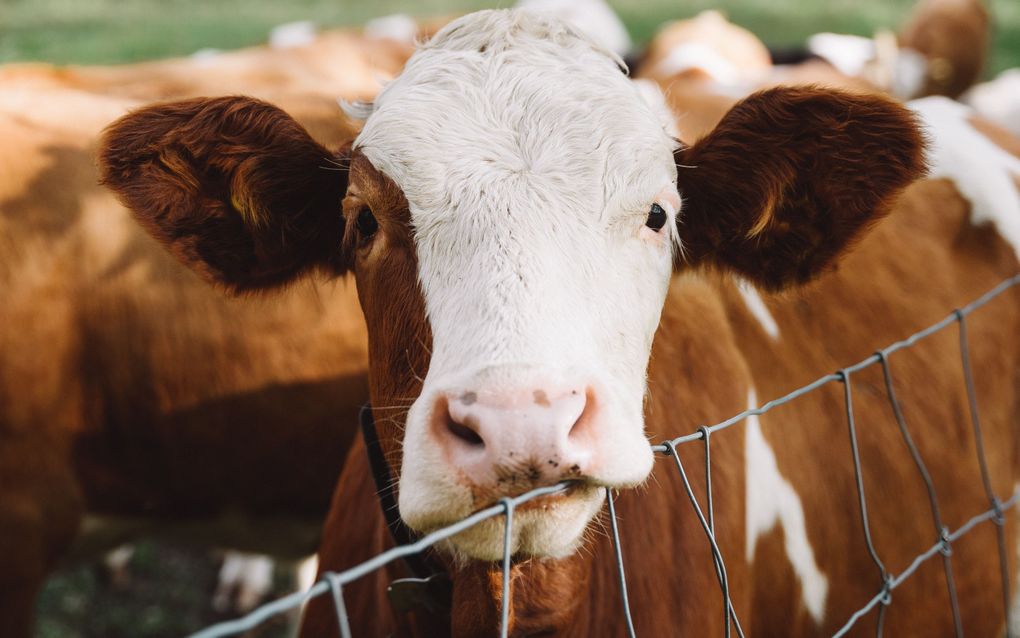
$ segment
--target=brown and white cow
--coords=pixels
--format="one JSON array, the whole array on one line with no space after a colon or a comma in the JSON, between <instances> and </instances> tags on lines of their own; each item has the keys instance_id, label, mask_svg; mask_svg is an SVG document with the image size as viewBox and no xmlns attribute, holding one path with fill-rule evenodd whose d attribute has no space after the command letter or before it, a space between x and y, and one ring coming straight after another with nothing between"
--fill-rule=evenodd
<instances>
[{"instance_id":1,"label":"brown and white cow","mask_svg":"<svg viewBox=\"0 0 1020 638\"><path fill-rule=\"evenodd\" d=\"M567 479L569 492L533 502L514 514L511 635L613 636L625 633L609 540L600 532L605 487L624 490L617 503L634 620L639 635L720 635L724 619L709 548L671 467L655 463L648 444L721 419L859 359L945 314L1018 270L1015 246L977 218L951 178L912 183L925 169L917 114L883 97L808 88L775 89L754 95L732 108L709 135L683 148L668 133L669 115L647 102L613 56L562 24L518 12L492 11L459 18L423 47L377 99L360 135L334 152L316 143L294 122L271 105L239 97L188 101L140 109L110 127L100 155L105 180L168 251L212 282L231 291L272 288L315 271L353 273L369 331L370 388L383 451L397 474L400 516L419 533L441 527L508 495ZM761 636L830 634L882 587L860 531L840 387L832 387L713 438L715 521L736 611L748 632ZM988 506L980 487L953 333L892 358L902 405L940 492L943 518L952 529ZM396 564L345 587L348 613L364 635L492 636L498 627L503 523L495 519L454 537L435 554L454 582L450 613L389 614L384 585L406 570ZM851 376L873 537L889 569L896 574L935 540L925 493L889 412L876 368ZM1005 499L1017 482L1017 300L1005 296L969 321L993 487ZM391 544L360 438L342 472L320 554L322 570L339 570L363 561ZM969 635L994 635L1003 625L991 524L953 544L963 621ZM941 570L928 564L896 590L884 625L892 635L939 635L952 631ZM320 637L337 631L330 601L319 598L308 610L304 634ZM701 447L680 449L696 494L704 494ZM955 137L939 142L938 167L951 177ZM926 122L959 115L921 106ZM1011 171L1008 160L995 156L992 168Z\"/></svg>"}]
</instances>

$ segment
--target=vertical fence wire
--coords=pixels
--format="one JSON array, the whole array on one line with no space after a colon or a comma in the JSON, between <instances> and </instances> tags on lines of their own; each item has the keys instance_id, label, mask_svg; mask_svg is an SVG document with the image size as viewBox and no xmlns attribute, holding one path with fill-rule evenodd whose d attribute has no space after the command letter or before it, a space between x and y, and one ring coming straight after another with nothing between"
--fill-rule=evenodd
<instances>
[{"instance_id":1,"label":"vertical fence wire","mask_svg":"<svg viewBox=\"0 0 1020 638\"><path fill-rule=\"evenodd\" d=\"M626 580L618 525L612 489L607 487L606 491L609 519L616 562L618 579L620 587L624 617L629 638L635 638L636 634L630 609L628 592Z\"/></svg>"},{"instance_id":2,"label":"vertical fence wire","mask_svg":"<svg viewBox=\"0 0 1020 638\"><path fill-rule=\"evenodd\" d=\"M975 447L985 493L995 513L994 524L995 522L999 557L1006 631L1011 638L1010 615L1010 592L1008 566L1004 528L1005 521L1002 511L1002 503L995 493L991 481L986 458L982 431L972 370L970 363L968 337L965 315L959 308L953 313L958 323L960 355L968 400L970 416L975 442Z\"/></svg>"},{"instance_id":3,"label":"vertical fence wire","mask_svg":"<svg viewBox=\"0 0 1020 638\"><path fill-rule=\"evenodd\" d=\"M710 530L714 536L715 531L711 464L711 445L710 440L711 432L706 426L702 425L697 430L702 433L704 443L705 457L706 507L708 514L708 522Z\"/></svg>"},{"instance_id":4,"label":"vertical fence wire","mask_svg":"<svg viewBox=\"0 0 1020 638\"><path fill-rule=\"evenodd\" d=\"M333 600L340 634L342 638L351 638L351 631L345 603L341 583L338 575L330 573L325 575Z\"/></svg>"},{"instance_id":5,"label":"vertical fence wire","mask_svg":"<svg viewBox=\"0 0 1020 638\"><path fill-rule=\"evenodd\" d=\"M502 599L500 633L501 638L507 638L509 633L509 616L511 605L511 592L510 588L511 564L512 530L514 507L513 501L508 498L502 498L499 502L505 507L504 543L504 549L502 567Z\"/></svg>"},{"instance_id":6,"label":"vertical fence wire","mask_svg":"<svg viewBox=\"0 0 1020 638\"><path fill-rule=\"evenodd\" d=\"M711 530L694 493L675 445L672 441L667 441L665 444L676 465L686 492L703 530L708 538L715 563L718 568L717 577L721 588L723 599L725 636L731 638L731 627L735 627L739 636L744 638L744 633L734 611L730 596L728 580L723 559L715 537Z\"/></svg>"},{"instance_id":7,"label":"vertical fence wire","mask_svg":"<svg viewBox=\"0 0 1020 638\"><path fill-rule=\"evenodd\" d=\"M1004 531L1005 511L1014 507L1020 499L1020 490L1015 490L1006 502L1001 501L993 491L987 463L970 358L965 317L1020 282L1020 273L1004 281L971 303L942 320L880 351L863 361L821 378L786 395L711 426L701 426L697 432L655 445L652 449L673 458L689 500L709 543L724 602L725 637L730 638L732 627L743 638L744 634L733 606L723 557L716 540L712 488L710 435L800 397L834 381L842 382L863 532L867 549L882 578L881 588L864 606L857 610L835 634L836 638L846 635L859 619L878 606L877 633L882 634L885 610L890 605L893 590L913 575L923 563L940 553L942 557L956 636L963 636L961 617L952 566L952 544L983 522L992 521L996 528L1007 636L1014 638L1010 631L1009 578ZM896 395L888 356L942 330L954 322L958 325L961 360L978 460L985 493L992 507L974 516L954 531L945 526L932 478L909 431ZM927 490L937 540L929 549L916 556L910 565L896 576L888 573L872 543L852 401L850 374L876 363L882 366L888 400L900 431ZM510 591L513 511L518 504L564 491L570 484L562 483L554 486L537 488L519 496L501 499L498 503L407 545L394 548L340 573L327 573L311 590L268 603L237 620L223 622L196 633L193 638L225 638L252 629L273 615L286 612L317 596L331 592L342 638L349 638L351 634L342 586L401 557L417 553L483 521L501 515L505 519L502 583L501 636L509 635ZM707 519L700 506L677 451L677 445L702 439L705 446ZM611 490L607 489L607 499L623 607L629 636L634 635L614 501Z\"/></svg>"},{"instance_id":8,"label":"vertical fence wire","mask_svg":"<svg viewBox=\"0 0 1020 638\"><path fill-rule=\"evenodd\" d=\"M708 521L709 531L714 538L715 534L714 515L714 507L712 483L711 448L711 431L707 426L701 425L697 431L701 433L704 444L705 458L704 456L706 489L706 507L708 515ZM721 559L721 554L713 553L713 561L718 579L721 583L725 579L724 566ZM725 598L727 623L731 616L735 617L731 600L728 594L728 578L727 580L727 591L723 591Z\"/></svg>"},{"instance_id":9,"label":"vertical fence wire","mask_svg":"<svg viewBox=\"0 0 1020 638\"><path fill-rule=\"evenodd\" d=\"M876 627L876 633L880 638L883 632L885 613L885 609L891 602L891 584L889 575L875 548L871 534L865 489L853 408L850 371L844 369L837 373L843 385L846 420L848 426L858 501L864 539L868 551L879 572L882 583L884 595L881 600L882 605L879 611Z\"/></svg>"},{"instance_id":10,"label":"vertical fence wire","mask_svg":"<svg viewBox=\"0 0 1020 638\"><path fill-rule=\"evenodd\" d=\"M928 495L937 541L941 545L940 549L947 586L951 612L954 626L954 635L958 638L964 637L951 558L952 552L948 537L950 532L943 522L937 494L932 478L909 431L895 391L888 354L884 350L877 353L882 370L887 395L893 414L905 443L923 481Z\"/></svg>"}]
</instances>

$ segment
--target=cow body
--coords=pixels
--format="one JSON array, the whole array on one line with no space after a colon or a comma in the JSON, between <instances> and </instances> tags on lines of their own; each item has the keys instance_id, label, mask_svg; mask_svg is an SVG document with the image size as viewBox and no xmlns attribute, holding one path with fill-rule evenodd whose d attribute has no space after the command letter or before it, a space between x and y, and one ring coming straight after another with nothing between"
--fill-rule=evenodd
<instances>
[{"instance_id":1,"label":"cow body","mask_svg":"<svg viewBox=\"0 0 1020 638\"><path fill-rule=\"evenodd\" d=\"M969 302L1017 270L1015 249L991 228L973 224L970 206L950 180L919 181L902 196L896 209L848 256L839 269L792 299L766 302L782 334L772 340L746 310L732 320L760 400L779 396L819 375L863 359L875 350L941 319L951 309ZM767 635L784 630L797 635L830 635L882 588L878 571L867 554L856 496L841 386L835 386L772 412L761 419L765 439L776 456L779 473L795 490L804 511L803 532L781 513L786 504L776 503L779 524L758 526L758 539L749 536L747 550L755 572L754 625ZM949 328L928 342L889 357L896 393L921 454L935 482L944 523L952 531L991 505L983 492L968 411L956 331ZM890 573L900 574L937 540L924 486L894 421L879 365L850 376L869 515L875 547ZM968 319L972 363L977 384L984 437L1002 442L999 448L986 447L995 493L1005 501L1013 494L1017 478L1016 351L1017 302L1014 294ZM962 599L975 596L962 607L965 631L981 636L1001 633L1004 619L994 529L989 523L953 546L956 586ZM885 622L890 635L951 635L953 625L945 580L938 561L932 561L894 593ZM1006 526L1009 574L1015 576L1015 517ZM806 540L817 570L798 565L796 539ZM754 477L748 476L748 507L770 497L781 502L777 494L754 493ZM824 576L827 589L821 605L811 609L820 587L813 574ZM876 619L872 614L857 631L868 634ZM912 247L907 255L895 249L908 236Z\"/></svg>"},{"instance_id":2,"label":"cow body","mask_svg":"<svg viewBox=\"0 0 1020 638\"><path fill-rule=\"evenodd\" d=\"M328 151L267 104L236 99L179 102L140 111L111 127L101 153L105 179L157 240L204 277L236 290L269 287L313 269L354 273L369 332L370 384L381 449L399 479L400 513L419 533L532 486L570 480L567 493L532 502L514 518L510 635L621 635L625 629L601 501L607 488L622 489L639 482L648 454L630 449L636 427L652 441L688 433L851 363L929 323L1017 271L1010 220L972 214L964 185L943 179L915 183L925 163L915 114L883 97L806 88L773 89L741 101L689 148L668 143L668 125L617 72L614 58L558 24L513 12L482 12L444 28L381 96L360 136L338 155L349 171L333 176L317 168ZM883 586L866 554L839 386L833 386L712 437L714 519L735 609L745 629L760 635L819 635L835 631ZM717 635L723 632L722 602L707 541L672 465L658 461L647 489L622 492L617 503L632 609L640 635ZM978 482L954 475L976 465L954 335L947 333L891 361L906 417L937 480L950 528L989 507ZM497 519L448 541L433 554L453 580L451 612L397 616L386 611L385 584L407 571L398 563L343 588L353 625L366 634L492 636L499 624L502 522ZM872 369L849 375L875 545L894 574L936 539L920 484ZM969 321L975 375L985 377L979 395L994 491L1006 500L1016 485L1016 300L1005 296ZM320 548L321 570L339 570L364 561L391 544L360 438L343 469ZM991 634L1003 628L999 590L987 585L997 563L988 526L953 545L971 569L956 578L968 633ZM892 633L950 632L931 601L947 594L938 566L928 565L900 588L885 623ZM331 601L321 598L309 606L304 631L311 637L337 631ZM705 495L704 449L692 444L678 450L695 495ZM183 174L157 150L176 143L216 175ZM629 414L634 384L644 382L643 417ZM186 186L194 177L220 196L197 200ZM586 356L603 362L602 377L588 371ZM662 177L676 179L676 193L657 189ZM651 345L645 381L641 350Z\"/></svg>"}]
</instances>

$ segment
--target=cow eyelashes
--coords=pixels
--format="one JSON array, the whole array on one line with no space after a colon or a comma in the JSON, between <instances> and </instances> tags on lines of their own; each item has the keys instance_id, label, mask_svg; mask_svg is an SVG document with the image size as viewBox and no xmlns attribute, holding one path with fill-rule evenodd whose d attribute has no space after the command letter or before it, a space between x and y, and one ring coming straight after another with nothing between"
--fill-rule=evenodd
<instances>
[{"instance_id":1,"label":"cow eyelashes","mask_svg":"<svg viewBox=\"0 0 1020 638\"><path fill-rule=\"evenodd\" d=\"M358 215L356 221L356 227L363 240L371 238L378 229L378 223L369 207L365 206L358 211Z\"/></svg>"},{"instance_id":2,"label":"cow eyelashes","mask_svg":"<svg viewBox=\"0 0 1020 638\"><path fill-rule=\"evenodd\" d=\"M663 228L667 220L667 215L665 210L657 203L653 203L645 223L647 227L654 231L658 231Z\"/></svg>"}]
</instances>

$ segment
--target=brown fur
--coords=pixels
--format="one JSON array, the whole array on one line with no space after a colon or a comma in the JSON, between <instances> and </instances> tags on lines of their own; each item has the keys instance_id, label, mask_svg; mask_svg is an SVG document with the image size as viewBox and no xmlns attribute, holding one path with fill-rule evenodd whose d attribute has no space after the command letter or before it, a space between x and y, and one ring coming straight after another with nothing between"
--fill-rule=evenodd
<instances>
[{"instance_id":1,"label":"brown fur","mask_svg":"<svg viewBox=\"0 0 1020 638\"><path fill-rule=\"evenodd\" d=\"M218 281L236 291L277 285L293 278L311 263L321 263L337 274L348 267L339 245L344 221L338 206L347 188L344 156L332 154L316 142L292 118L276 107L246 98L227 98L197 99L139 110L114 123L101 141L102 182L116 192L128 208L137 212L139 222L176 256L211 281ZM216 212L194 224L195 211ZM244 141L250 135L262 143L257 147L248 146Z\"/></svg>"},{"instance_id":2,"label":"brown fur","mask_svg":"<svg viewBox=\"0 0 1020 638\"><path fill-rule=\"evenodd\" d=\"M894 197L922 168L920 137L908 112L883 98L799 89L761 93L736 108L711 135L680 154L680 182L687 206L679 232L689 243L689 263L715 265L717 273L680 268L672 283L650 360L647 432L653 440L684 433L742 411L752 386L762 400L780 395L933 321L1017 270L1017 260L993 231L970 227L966 205L945 181L923 182ZM845 429L838 387L832 385L762 419L783 473L803 498L809 538L832 589L821 628L806 616L776 530L761 540L754 563L745 560L745 466L742 425L712 436L713 487L719 544L727 563L732 598L746 630L759 635L812 635L830 633L880 588L873 566L863 552ZM393 184L354 153L346 202L346 246L370 331L370 381L377 425L390 465L399 472L403 417L427 367L430 346L405 202ZM669 459L659 461L647 488L620 495L618 509L635 624L640 635L721 635L723 607L707 543ZM936 478L951 528L986 507L977 482L954 478L975 465L952 335L947 333L916 350L893 357L904 409ZM513 566L512 635L616 636L624 632L610 542L597 523L583 549L564 560L525 560ZM852 376L875 539L891 569L899 571L934 539L912 463L905 457L872 370ZM455 587L451 618L392 617L382 593L388 580L408 575L398 562L345 588L352 624L366 634L485 636L495 633L499 607L496 568L487 564L448 565ZM1015 380L1017 303L1006 297L973 319L973 359L983 381L981 393L996 489L1005 497L1017 478ZM390 545L359 440L340 479L320 550L321 570L345 570ZM967 631L986 636L1001 628L997 592L986 583L997 559L993 553L976 551L990 540L988 526L958 544ZM925 568L899 590L887 626L891 634L948 631L937 612L916 620L945 591L937 569ZM799 291L767 299L783 330L782 340L771 343L740 301L729 273L734 271L770 289L819 278ZM307 608L304 636L336 634L330 600L321 598ZM704 502L703 447L694 443L679 450L695 493ZM373 239L358 236L353 214L366 205L380 227ZM863 236L840 269L832 261Z\"/></svg>"},{"instance_id":3,"label":"brown fur","mask_svg":"<svg viewBox=\"0 0 1020 638\"><path fill-rule=\"evenodd\" d=\"M708 136L677 153L678 183L684 203L680 226L684 263L696 265L710 260L735 271L769 290L807 281L828 266L844 247L885 212L893 196L923 172L922 143L911 113L881 98L802 87L773 89L753 95L731 110Z\"/></svg>"}]
</instances>

